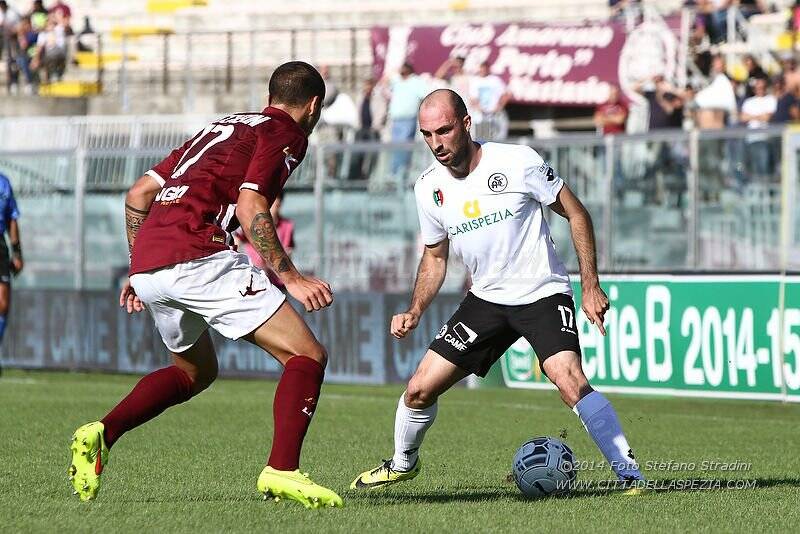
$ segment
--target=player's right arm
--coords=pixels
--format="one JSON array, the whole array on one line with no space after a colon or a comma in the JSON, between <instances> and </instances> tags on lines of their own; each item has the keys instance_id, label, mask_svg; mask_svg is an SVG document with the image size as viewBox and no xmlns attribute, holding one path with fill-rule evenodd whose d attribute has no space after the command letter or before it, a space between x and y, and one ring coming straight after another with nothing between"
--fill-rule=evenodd
<instances>
[{"instance_id":1,"label":"player's right arm","mask_svg":"<svg viewBox=\"0 0 800 534\"><path fill-rule=\"evenodd\" d=\"M414 189L420 226L421 237L425 247L418 269L410 307L406 312L395 315L391 320L390 331L395 338L401 339L417 326L420 318L440 289L445 279L449 252L449 241L448 234L440 218L439 210L442 202L435 202L434 198L440 198L441 192L431 184L431 178L426 178L431 171L427 169L417 182Z\"/></svg>"},{"instance_id":2,"label":"player's right arm","mask_svg":"<svg viewBox=\"0 0 800 534\"><path fill-rule=\"evenodd\" d=\"M266 198L258 192L248 189L242 189L239 194L236 210L236 216L240 223L247 239L264 260L280 278L289 293L303 305L308 312L319 310L330 305L333 300L331 288L327 283L317 278L302 276L296 268L279 240Z\"/></svg>"},{"instance_id":3,"label":"player's right arm","mask_svg":"<svg viewBox=\"0 0 800 534\"><path fill-rule=\"evenodd\" d=\"M125 221L129 252L132 252L135 239L148 214L155 197L161 189L163 184L149 174L140 177L128 190L125 200ZM121 289L119 303L121 307L125 307L128 313L141 312L144 307L131 285L128 279Z\"/></svg>"},{"instance_id":4,"label":"player's right arm","mask_svg":"<svg viewBox=\"0 0 800 534\"><path fill-rule=\"evenodd\" d=\"M410 307L406 312L395 315L392 320L390 329L392 335L399 340L404 337L417 326L421 316L438 293L445 279L449 252L449 239L445 238L442 242L431 245L426 245L418 269Z\"/></svg>"}]
</instances>

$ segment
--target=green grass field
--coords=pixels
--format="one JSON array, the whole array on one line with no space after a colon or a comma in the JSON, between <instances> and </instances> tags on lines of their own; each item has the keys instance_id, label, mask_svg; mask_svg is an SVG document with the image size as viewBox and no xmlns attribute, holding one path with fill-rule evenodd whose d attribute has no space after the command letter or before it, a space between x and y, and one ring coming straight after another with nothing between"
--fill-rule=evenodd
<instances>
[{"instance_id":1,"label":"green grass field","mask_svg":"<svg viewBox=\"0 0 800 534\"><path fill-rule=\"evenodd\" d=\"M270 447L273 382L220 380L209 391L123 437L113 449L98 500L81 504L72 494L66 478L69 436L79 424L100 418L138 379L132 376L6 371L0 380L0 428L2 432L0 479L0 527L3 532L59 531L82 532L370 532L685 531L794 531L800 523L800 457L800 407L768 403L611 396L640 461L670 462L739 461L753 464L746 471L649 471L651 479L755 479L756 490L660 491L636 497L583 489L568 497L526 502L507 479L514 451L528 437L565 434L580 461L599 461L603 459L573 413L563 406L554 392L455 389L441 399L438 420L428 434L423 453L425 468L416 480L391 488L361 494L347 489L355 475L391 454L393 416L402 386L371 387L326 385L304 449L303 466L317 481L341 492L346 508L307 511L293 502L263 502L254 485ZM580 480L610 479L609 470L581 471Z\"/></svg>"}]
</instances>

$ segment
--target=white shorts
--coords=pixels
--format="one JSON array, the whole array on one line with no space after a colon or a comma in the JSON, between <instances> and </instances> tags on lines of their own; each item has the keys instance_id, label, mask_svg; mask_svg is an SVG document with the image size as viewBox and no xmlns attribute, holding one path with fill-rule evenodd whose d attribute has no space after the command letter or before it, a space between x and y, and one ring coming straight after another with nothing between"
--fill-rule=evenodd
<instances>
[{"instance_id":1,"label":"white shorts","mask_svg":"<svg viewBox=\"0 0 800 534\"><path fill-rule=\"evenodd\" d=\"M178 353L189 349L210 326L227 338L237 339L255 330L275 313L285 300L285 295L270 282L265 272L253 266L246 254L225 250L210 256L131 276L130 281L137 295L151 313L165 345L171 352Z\"/></svg>"}]
</instances>

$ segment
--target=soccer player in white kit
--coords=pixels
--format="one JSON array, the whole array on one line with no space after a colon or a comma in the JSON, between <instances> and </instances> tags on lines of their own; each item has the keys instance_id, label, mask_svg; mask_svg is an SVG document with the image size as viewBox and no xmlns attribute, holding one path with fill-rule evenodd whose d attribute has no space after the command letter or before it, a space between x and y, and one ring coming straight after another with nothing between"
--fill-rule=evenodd
<instances>
[{"instance_id":1,"label":"soccer player in white kit","mask_svg":"<svg viewBox=\"0 0 800 534\"><path fill-rule=\"evenodd\" d=\"M614 409L605 397L590 386L582 370L573 299L568 274L556 251L542 210L546 206L568 220L580 267L583 311L604 335L603 318L610 304L598 281L594 235L591 219L585 208L550 166L529 146L493 143L477 144L470 137L471 119L460 96L444 88L428 94L419 107L419 129L437 161L416 180L415 193L424 247L409 311L393 316L390 333L400 340L413 329L443 284L450 249L464 262L473 280L472 288L456 312L439 331L399 400L396 414L393 458L358 476L351 485L352 489L380 487L416 477L421 468L419 452L425 434L436 418L438 397L470 373L482 376L518 337L525 337L533 346L544 372L557 387L564 402L573 409L621 481L643 480Z\"/></svg>"}]
</instances>

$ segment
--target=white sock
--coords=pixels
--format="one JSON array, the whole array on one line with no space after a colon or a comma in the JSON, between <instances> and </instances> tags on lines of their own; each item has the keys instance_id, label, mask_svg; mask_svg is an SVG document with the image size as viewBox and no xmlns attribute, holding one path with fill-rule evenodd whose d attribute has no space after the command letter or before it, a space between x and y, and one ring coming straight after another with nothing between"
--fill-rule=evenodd
<instances>
[{"instance_id":1,"label":"white sock","mask_svg":"<svg viewBox=\"0 0 800 534\"><path fill-rule=\"evenodd\" d=\"M399 400L396 414L394 439L395 449L392 461L392 468L398 471L407 471L412 469L417 461L419 448L429 427L433 424L438 410L438 403L423 409L408 408L404 403L405 392Z\"/></svg>"},{"instance_id":2,"label":"white sock","mask_svg":"<svg viewBox=\"0 0 800 534\"><path fill-rule=\"evenodd\" d=\"M644 479L634 458L633 452L623 432L615 410L607 399L600 392L594 391L584 397L574 406L573 410L579 417L584 426L603 454L613 470L621 479L627 478Z\"/></svg>"}]
</instances>

